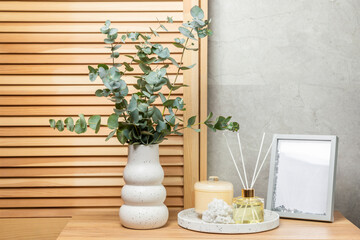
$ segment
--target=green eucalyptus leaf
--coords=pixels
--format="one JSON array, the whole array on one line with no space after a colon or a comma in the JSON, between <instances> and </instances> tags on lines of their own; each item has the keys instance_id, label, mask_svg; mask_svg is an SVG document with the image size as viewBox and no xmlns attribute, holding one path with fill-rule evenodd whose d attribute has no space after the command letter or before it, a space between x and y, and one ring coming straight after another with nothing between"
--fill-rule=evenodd
<instances>
[{"instance_id":1,"label":"green eucalyptus leaf","mask_svg":"<svg viewBox=\"0 0 360 240\"><path fill-rule=\"evenodd\" d=\"M167 115L166 114L165 119L171 126L174 126L175 124L175 116L173 115Z\"/></svg>"},{"instance_id":2,"label":"green eucalyptus leaf","mask_svg":"<svg viewBox=\"0 0 360 240\"><path fill-rule=\"evenodd\" d=\"M143 135L146 135L153 136L154 134L147 131L141 131L142 136Z\"/></svg>"},{"instance_id":3,"label":"green eucalyptus leaf","mask_svg":"<svg viewBox=\"0 0 360 240\"><path fill-rule=\"evenodd\" d=\"M79 115L80 124L81 128L85 129L83 128L87 128L87 124L86 120L84 116L84 114L79 114Z\"/></svg>"},{"instance_id":4,"label":"green eucalyptus leaf","mask_svg":"<svg viewBox=\"0 0 360 240\"><path fill-rule=\"evenodd\" d=\"M185 48L185 46L179 43L175 42L172 43L175 47L180 48Z\"/></svg>"},{"instance_id":5,"label":"green eucalyptus leaf","mask_svg":"<svg viewBox=\"0 0 360 240\"><path fill-rule=\"evenodd\" d=\"M154 111L152 115L152 120L153 118L154 123L159 123L157 122L161 120L162 121L163 121L163 117L161 112L158 108L154 106Z\"/></svg>"},{"instance_id":6,"label":"green eucalyptus leaf","mask_svg":"<svg viewBox=\"0 0 360 240\"><path fill-rule=\"evenodd\" d=\"M129 113L130 116L132 121L130 122L137 123L138 123L140 117L139 116L139 112L137 109Z\"/></svg>"},{"instance_id":7,"label":"green eucalyptus leaf","mask_svg":"<svg viewBox=\"0 0 360 240\"><path fill-rule=\"evenodd\" d=\"M167 32L168 32L168 29L162 24L160 24L160 27Z\"/></svg>"},{"instance_id":8,"label":"green eucalyptus leaf","mask_svg":"<svg viewBox=\"0 0 360 240\"><path fill-rule=\"evenodd\" d=\"M122 35L121 37L121 41L124 43L125 43L126 37L126 35Z\"/></svg>"},{"instance_id":9,"label":"green eucalyptus leaf","mask_svg":"<svg viewBox=\"0 0 360 240\"><path fill-rule=\"evenodd\" d=\"M114 51L118 50L118 49L123 45L119 44L113 47L112 48L111 50Z\"/></svg>"},{"instance_id":10,"label":"green eucalyptus leaf","mask_svg":"<svg viewBox=\"0 0 360 240\"><path fill-rule=\"evenodd\" d=\"M173 17L169 17L168 15L167 20L168 23L173 23Z\"/></svg>"},{"instance_id":11,"label":"green eucalyptus leaf","mask_svg":"<svg viewBox=\"0 0 360 240\"><path fill-rule=\"evenodd\" d=\"M194 125L196 118L196 116L193 116L188 119L187 127L192 127L190 126Z\"/></svg>"},{"instance_id":12,"label":"green eucalyptus leaf","mask_svg":"<svg viewBox=\"0 0 360 240\"><path fill-rule=\"evenodd\" d=\"M179 31L186 37L191 39L196 40L195 37L191 32L191 31L186 28L182 27L179 27Z\"/></svg>"},{"instance_id":13,"label":"green eucalyptus leaf","mask_svg":"<svg viewBox=\"0 0 360 240\"><path fill-rule=\"evenodd\" d=\"M116 128L115 130L111 131L105 140L106 141L107 141L113 137L117 130Z\"/></svg>"},{"instance_id":14,"label":"green eucalyptus leaf","mask_svg":"<svg viewBox=\"0 0 360 240\"><path fill-rule=\"evenodd\" d=\"M92 73L96 73L97 72L96 69L91 66L88 66L89 72Z\"/></svg>"},{"instance_id":15,"label":"green eucalyptus leaf","mask_svg":"<svg viewBox=\"0 0 360 240\"><path fill-rule=\"evenodd\" d=\"M88 121L89 125L90 128L96 131L95 132L95 133L99 133L98 132L100 128L101 122L101 116L97 115L94 115L90 117Z\"/></svg>"},{"instance_id":16,"label":"green eucalyptus leaf","mask_svg":"<svg viewBox=\"0 0 360 240\"><path fill-rule=\"evenodd\" d=\"M157 97L156 95L151 95L149 98L148 103L150 104L154 102L156 102L154 101L158 98Z\"/></svg>"},{"instance_id":17,"label":"green eucalyptus leaf","mask_svg":"<svg viewBox=\"0 0 360 240\"><path fill-rule=\"evenodd\" d=\"M121 129L117 130L117 137L118 141L122 144L125 144L127 140L126 136L124 135L123 130L119 130Z\"/></svg>"},{"instance_id":18,"label":"green eucalyptus leaf","mask_svg":"<svg viewBox=\"0 0 360 240\"><path fill-rule=\"evenodd\" d=\"M145 87L147 91L142 91L142 92L146 97L150 98L152 93L153 93L152 90L151 86L148 84L146 84Z\"/></svg>"},{"instance_id":19,"label":"green eucalyptus leaf","mask_svg":"<svg viewBox=\"0 0 360 240\"><path fill-rule=\"evenodd\" d=\"M150 27L149 27L151 31L155 36L159 36L159 34L154 30Z\"/></svg>"},{"instance_id":20,"label":"green eucalyptus leaf","mask_svg":"<svg viewBox=\"0 0 360 240\"><path fill-rule=\"evenodd\" d=\"M119 124L118 121L118 117L120 117L116 114L114 113L110 115L107 122L108 128L113 129L117 129Z\"/></svg>"},{"instance_id":21,"label":"green eucalyptus leaf","mask_svg":"<svg viewBox=\"0 0 360 240\"><path fill-rule=\"evenodd\" d=\"M161 132L166 129L167 129L167 125L166 124L163 120L159 120L157 126L156 125L156 130L157 132Z\"/></svg>"},{"instance_id":22,"label":"green eucalyptus leaf","mask_svg":"<svg viewBox=\"0 0 360 240\"><path fill-rule=\"evenodd\" d=\"M104 68L106 70L110 69L109 68L106 64L98 64L98 68Z\"/></svg>"},{"instance_id":23,"label":"green eucalyptus leaf","mask_svg":"<svg viewBox=\"0 0 360 240\"><path fill-rule=\"evenodd\" d=\"M55 129L56 123L57 122L53 119L49 119L50 127L54 129Z\"/></svg>"},{"instance_id":24,"label":"green eucalyptus leaf","mask_svg":"<svg viewBox=\"0 0 360 240\"><path fill-rule=\"evenodd\" d=\"M58 120L56 123L56 126L55 126L59 131L63 131L64 129L64 124L62 120Z\"/></svg>"},{"instance_id":25,"label":"green eucalyptus leaf","mask_svg":"<svg viewBox=\"0 0 360 240\"><path fill-rule=\"evenodd\" d=\"M132 71L135 69L131 67L130 64L126 63L128 62L123 62L124 65L126 70L128 71Z\"/></svg>"},{"instance_id":26,"label":"green eucalyptus leaf","mask_svg":"<svg viewBox=\"0 0 360 240\"><path fill-rule=\"evenodd\" d=\"M95 94L97 97L101 97L104 96L103 91L102 89L97 89L99 90L96 90Z\"/></svg>"},{"instance_id":27,"label":"green eucalyptus leaf","mask_svg":"<svg viewBox=\"0 0 360 240\"><path fill-rule=\"evenodd\" d=\"M174 103L175 100L173 99L168 99L170 100L167 100L162 104L166 107L172 107Z\"/></svg>"},{"instance_id":28,"label":"green eucalyptus leaf","mask_svg":"<svg viewBox=\"0 0 360 240\"><path fill-rule=\"evenodd\" d=\"M171 57L167 58L172 61L171 62L175 65L175 66L179 68L180 67L175 59Z\"/></svg>"},{"instance_id":29,"label":"green eucalyptus leaf","mask_svg":"<svg viewBox=\"0 0 360 240\"><path fill-rule=\"evenodd\" d=\"M209 120L213 117L213 113L211 111L210 113L204 122L205 123L209 122Z\"/></svg>"},{"instance_id":30,"label":"green eucalyptus leaf","mask_svg":"<svg viewBox=\"0 0 360 240\"><path fill-rule=\"evenodd\" d=\"M196 6L196 5L192 7L190 11L192 17L200 19L203 19L204 17L204 13L202 9L198 6Z\"/></svg>"},{"instance_id":31,"label":"green eucalyptus leaf","mask_svg":"<svg viewBox=\"0 0 360 240\"><path fill-rule=\"evenodd\" d=\"M136 95L133 95L130 100L129 105L128 104L127 110L131 112L135 110L137 107L137 101L135 97L134 96Z\"/></svg>"},{"instance_id":32,"label":"green eucalyptus leaf","mask_svg":"<svg viewBox=\"0 0 360 240\"><path fill-rule=\"evenodd\" d=\"M104 26L100 28L100 31L104 34L108 34L110 29L109 28L108 26Z\"/></svg>"},{"instance_id":33,"label":"green eucalyptus leaf","mask_svg":"<svg viewBox=\"0 0 360 240\"><path fill-rule=\"evenodd\" d=\"M118 53L120 52L114 52L111 54L111 58L118 58L120 54Z\"/></svg>"},{"instance_id":34,"label":"green eucalyptus leaf","mask_svg":"<svg viewBox=\"0 0 360 240\"><path fill-rule=\"evenodd\" d=\"M151 71L151 68L145 64L144 63L140 63L139 66L144 73L147 74Z\"/></svg>"},{"instance_id":35,"label":"green eucalyptus leaf","mask_svg":"<svg viewBox=\"0 0 360 240\"><path fill-rule=\"evenodd\" d=\"M172 86L172 90L174 90L174 91L182 87L188 87L188 85L181 84L181 85Z\"/></svg>"},{"instance_id":36,"label":"green eucalyptus leaf","mask_svg":"<svg viewBox=\"0 0 360 240\"><path fill-rule=\"evenodd\" d=\"M147 112L148 110L149 105L145 103L140 103L137 107L140 112Z\"/></svg>"},{"instance_id":37,"label":"green eucalyptus leaf","mask_svg":"<svg viewBox=\"0 0 360 240\"><path fill-rule=\"evenodd\" d=\"M153 85L157 84L160 81L156 72L151 72L145 77L145 81L150 84Z\"/></svg>"},{"instance_id":38,"label":"green eucalyptus leaf","mask_svg":"<svg viewBox=\"0 0 360 240\"><path fill-rule=\"evenodd\" d=\"M85 123L85 127L82 127L81 119L78 119L76 122L75 127L74 129L77 134L79 134L83 133L87 131L87 126Z\"/></svg>"},{"instance_id":39,"label":"green eucalyptus leaf","mask_svg":"<svg viewBox=\"0 0 360 240\"><path fill-rule=\"evenodd\" d=\"M192 68L197 64L193 64L189 66L183 66L179 68L182 70L187 70Z\"/></svg>"},{"instance_id":40,"label":"green eucalyptus leaf","mask_svg":"<svg viewBox=\"0 0 360 240\"><path fill-rule=\"evenodd\" d=\"M111 28L109 32L109 35L113 35L117 34L118 30L117 28Z\"/></svg>"},{"instance_id":41,"label":"green eucalyptus leaf","mask_svg":"<svg viewBox=\"0 0 360 240\"><path fill-rule=\"evenodd\" d=\"M104 38L104 42L107 44L111 44L115 42L113 39L106 38L105 40Z\"/></svg>"},{"instance_id":42,"label":"green eucalyptus leaf","mask_svg":"<svg viewBox=\"0 0 360 240\"><path fill-rule=\"evenodd\" d=\"M95 81L97 79L98 75L97 71L96 73L89 73L89 78L91 82Z\"/></svg>"},{"instance_id":43,"label":"green eucalyptus leaf","mask_svg":"<svg viewBox=\"0 0 360 240\"><path fill-rule=\"evenodd\" d=\"M163 103L166 101L166 97L160 92L157 94L159 94L160 98Z\"/></svg>"},{"instance_id":44,"label":"green eucalyptus leaf","mask_svg":"<svg viewBox=\"0 0 360 240\"><path fill-rule=\"evenodd\" d=\"M105 77L107 74L107 70L105 68L101 67L100 66L98 72L101 79L105 78Z\"/></svg>"},{"instance_id":45,"label":"green eucalyptus leaf","mask_svg":"<svg viewBox=\"0 0 360 240\"><path fill-rule=\"evenodd\" d=\"M64 121L66 125L66 127L69 131L73 132L74 130L74 122L72 118L71 117L67 117Z\"/></svg>"},{"instance_id":46,"label":"green eucalyptus leaf","mask_svg":"<svg viewBox=\"0 0 360 240\"><path fill-rule=\"evenodd\" d=\"M142 49L144 53L148 55L152 53L152 51L150 47L146 47Z\"/></svg>"},{"instance_id":47,"label":"green eucalyptus leaf","mask_svg":"<svg viewBox=\"0 0 360 240\"><path fill-rule=\"evenodd\" d=\"M170 52L168 48L167 47L165 48L156 48L153 52L161 58L164 59L166 59L170 57Z\"/></svg>"}]
</instances>

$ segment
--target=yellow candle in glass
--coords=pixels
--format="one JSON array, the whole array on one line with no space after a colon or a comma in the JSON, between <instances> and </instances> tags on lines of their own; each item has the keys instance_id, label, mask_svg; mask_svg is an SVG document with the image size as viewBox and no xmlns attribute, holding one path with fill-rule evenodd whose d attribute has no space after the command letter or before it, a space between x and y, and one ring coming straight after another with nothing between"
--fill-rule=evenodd
<instances>
[{"instance_id":1,"label":"yellow candle in glass","mask_svg":"<svg viewBox=\"0 0 360 240\"><path fill-rule=\"evenodd\" d=\"M204 211L208 209L208 204L215 198L224 200L227 204L232 205L233 195L233 187L232 183L224 181L219 181L219 178L216 176L210 176L208 181L203 181L195 183L194 187L195 193L195 211L200 214L204 212Z\"/></svg>"}]
</instances>

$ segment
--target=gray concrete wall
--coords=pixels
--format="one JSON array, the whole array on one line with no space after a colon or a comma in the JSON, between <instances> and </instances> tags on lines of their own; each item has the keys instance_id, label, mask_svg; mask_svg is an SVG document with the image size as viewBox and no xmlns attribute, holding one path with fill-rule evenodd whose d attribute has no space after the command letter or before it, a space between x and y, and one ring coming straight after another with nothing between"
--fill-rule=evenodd
<instances>
[{"instance_id":1,"label":"gray concrete wall","mask_svg":"<svg viewBox=\"0 0 360 240\"><path fill-rule=\"evenodd\" d=\"M339 149L336 188L335 208L360 227L360 43L360 0L354 0L224 0L209 0L209 14L213 21L211 26L215 33L209 40L209 110L217 114L231 115L240 123L245 155L250 173L255 162L262 131L269 133L267 144L272 133L307 134L333 134L339 137ZM240 194L241 186L229 156L222 134L209 132L208 163L208 174L218 176L234 183L236 190L236 195ZM255 186L258 196L266 197L269 160Z\"/></svg>"}]
</instances>

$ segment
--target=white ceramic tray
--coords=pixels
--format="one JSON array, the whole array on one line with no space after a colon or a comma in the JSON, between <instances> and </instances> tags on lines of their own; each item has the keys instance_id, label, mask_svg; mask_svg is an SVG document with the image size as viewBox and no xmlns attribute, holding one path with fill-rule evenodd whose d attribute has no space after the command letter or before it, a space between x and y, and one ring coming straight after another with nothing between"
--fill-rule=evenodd
<instances>
[{"instance_id":1,"label":"white ceramic tray","mask_svg":"<svg viewBox=\"0 0 360 240\"><path fill-rule=\"evenodd\" d=\"M245 224L227 224L207 223L202 220L199 215L195 212L194 208L190 208L192 209L187 209L182 211L178 213L178 225L186 229L202 232L213 233L233 234L242 233L253 233L267 231L275 228L279 226L279 215L275 212L268 210L264 209L264 222L259 223Z\"/></svg>"}]
</instances>

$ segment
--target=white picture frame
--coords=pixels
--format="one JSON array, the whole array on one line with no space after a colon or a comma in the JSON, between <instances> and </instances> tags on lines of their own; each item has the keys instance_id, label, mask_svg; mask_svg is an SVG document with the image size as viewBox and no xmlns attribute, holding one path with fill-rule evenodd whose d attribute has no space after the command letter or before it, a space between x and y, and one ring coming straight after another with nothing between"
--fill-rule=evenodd
<instances>
[{"instance_id":1,"label":"white picture frame","mask_svg":"<svg viewBox=\"0 0 360 240\"><path fill-rule=\"evenodd\" d=\"M268 191L266 205L266 209L277 212L281 217L333 222L334 202L334 194L337 154L337 137L330 135L282 135L276 134L273 138L273 143L270 166L269 176Z\"/></svg>"}]
</instances>

